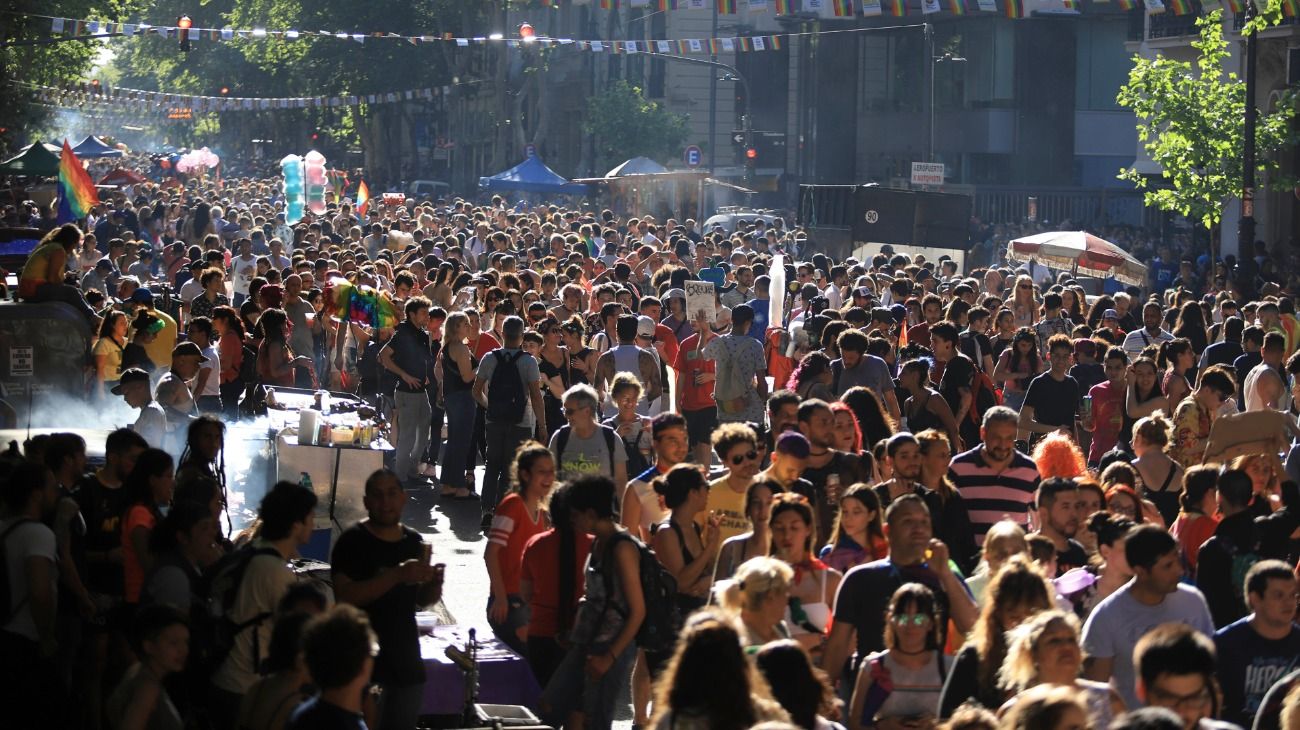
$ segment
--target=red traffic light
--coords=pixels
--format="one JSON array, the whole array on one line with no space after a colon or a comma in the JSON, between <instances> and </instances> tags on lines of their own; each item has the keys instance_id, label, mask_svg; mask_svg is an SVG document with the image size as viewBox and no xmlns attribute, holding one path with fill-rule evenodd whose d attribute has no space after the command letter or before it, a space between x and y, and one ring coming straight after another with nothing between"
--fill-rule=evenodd
<instances>
[{"instance_id":1,"label":"red traffic light","mask_svg":"<svg viewBox=\"0 0 1300 730\"><path fill-rule=\"evenodd\" d=\"M229 92L229 88L225 86L221 87L220 92L223 95L227 95Z\"/></svg>"},{"instance_id":2,"label":"red traffic light","mask_svg":"<svg viewBox=\"0 0 1300 730\"><path fill-rule=\"evenodd\" d=\"M177 27L182 30L189 30L192 26L192 19L187 15L181 15L177 21Z\"/></svg>"},{"instance_id":3,"label":"red traffic light","mask_svg":"<svg viewBox=\"0 0 1300 730\"><path fill-rule=\"evenodd\" d=\"M519 30L519 35L522 40L533 40L535 37L535 28L530 24L526 22L520 25Z\"/></svg>"},{"instance_id":4,"label":"red traffic light","mask_svg":"<svg viewBox=\"0 0 1300 730\"><path fill-rule=\"evenodd\" d=\"M312 133L310 137L312 141L314 141L318 140L318 134L316 133Z\"/></svg>"},{"instance_id":5,"label":"red traffic light","mask_svg":"<svg viewBox=\"0 0 1300 730\"><path fill-rule=\"evenodd\" d=\"M745 154L747 159L751 160L755 160L758 155L757 150L751 147L747 148Z\"/></svg>"}]
</instances>

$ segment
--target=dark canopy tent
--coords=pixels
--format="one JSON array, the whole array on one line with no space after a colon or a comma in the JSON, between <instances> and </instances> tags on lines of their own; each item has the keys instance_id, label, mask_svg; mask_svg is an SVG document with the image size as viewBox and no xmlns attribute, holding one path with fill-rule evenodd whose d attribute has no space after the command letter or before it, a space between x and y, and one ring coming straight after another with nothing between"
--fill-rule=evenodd
<instances>
[{"instance_id":1,"label":"dark canopy tent","mask_svg":"<svg viewBox=\"0 0 1300 730\"><path fill-rule=\"evenodd\" d=\"M480 189L490 192L517 192L583 195L589 192L586 185L571 182L550 169L538 157L531 157L514 167L490 177L481 177L479 183Z\"/></svg>"},{"instance_id":2,"label":"dark canopy tent","mask_svg":"<svg viewBox=\"0 0 1300 730\"><path fill-rule=\"evenodd\" d=\"M120 150L113 148L94 136L89 135L71 149L81 159L94 158L111 158L122 157L124 153Z\"/></svg>"},{"instance_id":3,"label":"dark canopy tent","mask_svg":"<svg viewBox=\"0 0 1300 730\"><path fill-rule=\"evenodd\" d=\"M57 149L39 142L24 148L16 155L0 163L0 175L10 175L48 177L57 175L60 162L60 156Z\"/></svg>"}]
</instances>

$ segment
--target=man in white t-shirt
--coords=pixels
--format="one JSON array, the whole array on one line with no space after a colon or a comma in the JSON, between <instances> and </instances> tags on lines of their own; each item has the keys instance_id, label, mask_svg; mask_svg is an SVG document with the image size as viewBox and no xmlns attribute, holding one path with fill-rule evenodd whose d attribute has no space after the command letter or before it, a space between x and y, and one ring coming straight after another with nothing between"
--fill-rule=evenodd
<instances>
[{"instance_id":1,"label":"man in white t-shirt","mask_svg":"<svg viewBox=\"0 0 1300 730\"><path fill-rule=\"evenodd\" d=\"M252 252L252 240L246 238L240 240L238 244L238 255L233 258L230 265L231 281L234 296L233 304L237 309L247 299L251 282L256 275L257 268L256 259Z\"/></svg>"},{"instance_id":2,"label":"man in white t-shirt","mask_svg":"<svg viewBox=\"0 0 1300 730\"><path fill-rule=\"evenodd\" d=\"M27 462L16 467L5 494L5 509L10 516L0 522L0 529L10 601L4 612L9 618L0 631L0 676L6 697L21 697L23 701L7 703L5 726L19 728L52 726L58 722L49 716L54 706L49 702L58 682L52 670L57 648L56 636L58 563L56 536L43 521L51 517L60 495L53 473L42 464Z\"/></svg>"},{"instance_id":3,"label":"man in white t-shirt","mask_svg":"<svg viewBox=\"0 0 1300 730\"><path fill-rule=\"evenodd\" d=\"M119 382L111 391L114 395L121 396L130 407L141 410L131 429L145 439L152 448L163 448L167 430L167 419L165 410L153 397L150 376L146 371L138 368L129 368L121 374Z\"/></svg>"}]
</instances>

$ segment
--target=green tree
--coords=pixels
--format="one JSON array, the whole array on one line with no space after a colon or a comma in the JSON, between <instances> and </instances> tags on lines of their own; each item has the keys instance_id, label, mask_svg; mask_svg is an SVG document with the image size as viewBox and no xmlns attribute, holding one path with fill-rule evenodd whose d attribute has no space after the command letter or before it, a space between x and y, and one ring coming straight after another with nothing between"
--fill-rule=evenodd
<instances>
[{"instance_id":1,"label":"green tree","mask_svg":"<svg viewBox=\"0 0 1300 730\"><path fill-rule=\"evenodd\" d=\"M54 105L38 103L30 86L15 85L15 83L59 86L71 80L80 80L93 63L95 43L80 41L0 47L0 137L0 150L11 152L31 142L57 111ZM50 19L24 15L25 13L52 14L80 18L105 16L92 12L90 0L63 0L53 7L37 0L0 0L0 44L14 41L53 40Z\"/></svg>"},{"instance_id":2,"label":"green tree","mask_svg":"<svg viewBox=\"0 0 1300 730\"><path fill-rule=\"evenodd\" d=\"M1160 56L1152 60L1136 57L1127 83L1120 90L1116 101L1136 114L1138 136L1151 160L1161 167L1167 186L1155 188L1134 168L1123 169L1118 176L1145 190L1145 204L1167 211L1175 211L1205 229L1213 229L1221 220L1224 201L1240 193L1243 168L1242 156L1246 102L1245 86L1234 73L1222 73L1228 42L1223 38L1221 11L1215 11L1197 20L1200 38L1191 44L1200 54L1194 63ZM1295 141L1289 125L1295 113L1293 99L1289 94L1269 113L1262 109L1257 122L1257 175L1276 186L1288 184L1279 178L1279 152ZM1261 23L1277 15L1278 2L1271 2Z\"/></svg>"},{"instance_id":3,"label":"green tree","mask_svg":"<svg viewBox=\"0 0 1300 730\"><path fill-rule=\"evenodd\" d=\"M686 116L675 113L644 97L641 89L624 80L618 80L601 92L589 98L584 132L595 137L597 169L608 169L632 157L643 156L659 161L677 157L688 135Z\"/></svg>"}]
</instances>

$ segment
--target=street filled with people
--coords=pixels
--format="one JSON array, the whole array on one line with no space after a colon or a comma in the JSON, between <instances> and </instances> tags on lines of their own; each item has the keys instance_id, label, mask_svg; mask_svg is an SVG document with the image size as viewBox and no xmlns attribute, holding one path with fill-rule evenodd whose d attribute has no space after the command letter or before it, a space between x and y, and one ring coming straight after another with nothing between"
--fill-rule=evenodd
<instances>
[{"instance_id":1,"label":"street filled with people","mask_svg":"<svg viewBox=\"0 0 1300 730\"><path fill-rule=\"evenodd\" d=\"M277 179L167 177L124 186L74 224L27 202L6 207L6 224L40 228L43 237L18 274L15 307L58 302L79 312L95 331L78 400L98 409L130 409L134 423L105 435L103 464L88 465L86 438L70 431L35 436L0 460L3 506L0 522L0 693L5 727L119 729L412 728L449 722L425 712L426 673L418 614L473 580L491 585L483 616L496 642L524 659L540 693L530 710L549 727L608 728L625 719L642 728L1130 729L1300 728L1300 633L1296 568L1300 553L1300 352L1293 270L1263 245L1221 261L1181 240L1151 243L1146 285L1122 287L1005 255L1008 235L1043 224L973 224L970 264L873 245L857 256L829 254L813 231L755 216L727 228L571 200L554 204L480 198L339 198L322 213L291 219ZM365 517L333 535L326 581L306 579L289 565L317 531L318 492L288 480L246 497L256 519L230 529L226 429L275 408L276 389L348 393L367 403L387 429L388 460L358 487ZM457 575L412 526L408 500L417 495L477 505L476 572Z\"/></svg>"}]
</instances>

